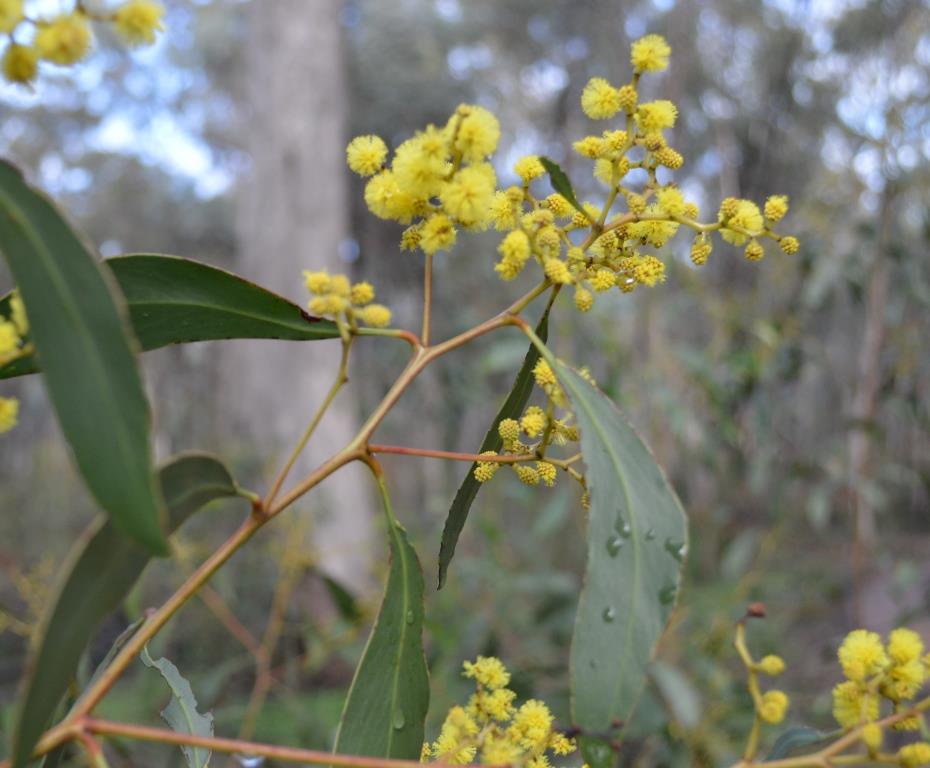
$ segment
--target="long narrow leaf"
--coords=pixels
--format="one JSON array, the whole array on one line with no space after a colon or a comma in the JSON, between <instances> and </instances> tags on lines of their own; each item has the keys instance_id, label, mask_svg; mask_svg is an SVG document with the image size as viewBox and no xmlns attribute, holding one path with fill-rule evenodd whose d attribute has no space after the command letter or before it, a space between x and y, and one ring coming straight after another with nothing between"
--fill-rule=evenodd
<instances>
[{"instance_id":1,"label":"long narrow leaf","mask_svg":"<svg viewBox=\"0 0 930 768\"><path fill-rule=\"evenodd\" d=\"M164 255L138 254L107 259L101 263L115 279L126 301L133 330L143 350L150 350L174 344L237 338L257 338L291 340L310 340L338 338L338 330L333 322L310 315L295 304L278 295L227 271L193 260ZM0 379L24 375L38 371L38 363L32 355L11 362L0 368ZM0 314L10 316L9 294L0 300Z\"/></svg>"},{"instance_id":2,"label":"long narrow leaf","mask_svg":"<svg viewBox=\"0 0 930 768\"><path fill-rule=\"evenodd\" d=\"M439 555L438 588L442 589L448 574L448 569L455 552L458 540L466 522L471 507L482 485L473 477L477 463L472 463L455 496L448 512L442 535ZM540 356L538 350L531 343L515 380L510 393L492 422L478 452L499 451L503 442L498 433L498 425L506 418L518 418L526 405L532 391L533 383L532 371ZM548 336L549 307L546 308L535 330L536 335L544 342Z\"/></svg>"},{"instance_id":3,"label":"long narrow leaf","mask_svg":"<svg viewBox=\"0 0 930 768\"><path fill-rule=\"evenodd\" d=\"M78 542L63 571L64 577L35 638L23 683L23 689L13 731L13 768L19 768L27 764L33 748L69 685L81 656L101 622L117 608L136 582L151 558L147 551L120 534L113 524L102 518L93 524ZM223 464L206 454L187 454L175 458L160 470L159 479L169 512L168 529L169 535L201 507L213 500L242 493Z\"/></svg>"},{"instance_id":4,"label":"long narrow leaf","mask_svg":"<svg viewBox=\"0 0 930 768\"><path fill-rule=\"evenodd\" d=\"M428 672L423 649L424 587L422 571L415 550L409 542L405 531L394 515L382 484L390 545L390 572L381 608L357 669L347 697L335 743L335 753L409 759L419 759L424 736L424 726L429 700Z\"/></svg>"},{"instance_id":5,"label":"long narrow leaf","mask_svg":"<svg viewBox=\"0 0 930 768\"><path fill-rule=\"evenodd\" d=\"M168 548L161 528L162 505L152 466L149 441L150 413L123 316L121 301L89 251L52 203L26 183L18 171L7 163L0 163L0 247L15 277L30 320L30 339L43 363L45 384L64 435L71 447L80 472L93 496L122 531L157 554L165 554Z\"/></svg>"}]
</instances>

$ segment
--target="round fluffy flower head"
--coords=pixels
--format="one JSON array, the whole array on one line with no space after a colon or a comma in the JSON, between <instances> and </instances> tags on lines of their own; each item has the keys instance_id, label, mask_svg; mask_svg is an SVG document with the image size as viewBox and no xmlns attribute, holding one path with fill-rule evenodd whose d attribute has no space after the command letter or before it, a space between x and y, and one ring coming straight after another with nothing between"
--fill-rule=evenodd
<instances>
[{"instance_id":1,"label":"round fluffy flower head","mask_svg":"<svg viewBox=\"0 0 930 768\"><path fill-rule=\"evenodd\" d=\"M767 198L764 207L764 217L773 223L780 221L788 212L788 197L784 195L774 195Z\"/></svg>"},{"instance_id":2,"label":"round fluffy flower head","mask_svg":"<svg viewBox=\"0 0 930 768\"><path fill-rule=\"evenodd\" d=\"M731 206L733 213L727 217L726 226L721 231L722 238L733 245L744 245L750 237L745 232L752 234L760 232L764 225L762 214L756 204L748 200L737 200L735 204ZM723 204L720 211L724 211ZM736 231L737 229L746 231Z\"/></svg>"},{"instance_id":3,"label":"round fluffy flower head","mask_svg":"<svg viewBox=\"0 0 930 768\"><path fill-rule=\"evenodd\" d=\"M644 132L660 131L664 129L673 127L677 118L677 108L674 103L668 100L657 100L640 104L636 112L635 118L638 126Z\"/></svg>"},{"instance_id":4,"label":"round fluffy flower head","mask_svg":"<svg viewBox=\"0 0 930 768\"><path fill-rule=\"evenodd\" d=\"M851 681L864 682L869 678L883 671L889 662L879 634L862 629L852 631L845 639L838 650L838 657L845 676Z\"/></svg>"},{"instance_id":5,"label":"round fluffy flower head","mask_svg":"<svg viewBox=\"0 0 930 768\"><path fill-rule=\"evenodd\" d=\"M0 33L8 34L15 28L24 17L23 8L23 0L0 0Z\"/></svg>"},{"instance_id":6,"label":"round fluffy flower head","mask_svg":"<svg viewBox=\"0 0 930 768\"><path fill-rule=\"evenodd\" d=\"M888 670L880 688L882 694L893 701L899 702L911 699L918 693L926 678L926 670L918 658L913 660L894 665Z\"/></svg>"},{"instance_id":7,"label":"round fluffy flower head","mask_svg":"<svg viewBox=\"0 0 930 768\"><path fill-rule=\"evenodd\" d=\"M357 315L363 324L377 328L387 327L391 321L392 314L390 309L380 304L371 304L357 311Z\"/></svg>"},{"instance_id":8,"label":"round fluffy flower head","mask_svg":"<svg viewBox=\"0 0 930 768\"><path fill-rule=\"evenodd\" d=\"M392 165L393 172L401 189L415 199L426 199L438 193L442 186L446 170L446 164L444 160L427 151L427 146L421 134L405 141L396 149Z\"/></svg>"},{"instance_id":9,"label":"round fluffy flower head","mask_svg":"<svg viewBox=\"0 0 930 768\"><path fill-rule=\"evenodd\" d=\"M478 656L475 662L463 662L463 675L467 678L474 679L477 684L489 690L495 690L506 687L510 681L510 674L501 661L495 657Z\"/></svg>"},{"instance_id":10,"label":"round fluffy flower head","mask_svg":"<svg viewBox=\"0 0 930 768\"><path fill-rule=\"evenodd\" d=\"M316 295L322 295L330 292L332 281L330 275L325 271L312 272L305 269L303 273L305 279L305 283L307 290Z\"/></svg>"},{"instance_id":11,"label":"round fluffy flower head","mask_svg":"<svg viewBox=\"0 0 930 768\"><path fill-rule=\"evenodd\" d=\"M506 442L513 442L519 439L520 433L520 429L519 422L515 419L511 418L507 418L502 420L498 426L498 433L502 440Z\"/></svg>"},{"instance_id":12,"label":"round fluffy flower head","mask_svg":"<svg viewBox=\"0 0 930 768\"><path fill-rule=\"evenodd\" d=\"M582 312L588 312L593 308L594 302L594 297L592 293L581 285L580 284L576 286L574 297L575 307Z\"/></svg>"},{"instance_id":13,"label":"round fluffy flower head","mask_svg":"<svg viewBox=\"0 0 930 768\"><path fill-rule=\"evenodd\" d=\"M651 34L643 37L633 43L631 47L631 63L636 70L641 72L650 71L661 71L667 68L671 49L665 38L657 34Z\"/></svg>"},{"instance_id":14,"label":"round fluffy flower head","mask_svg":"<svg viewBox=\"0 0 930 768\"><path fill-rule=\"evenodd\" d=\"M833 716L843 728L850 728L863 721L870 722L877 720L879 713L879 702L878 697L863 689L856 681L846 681L835 686L832 693L833 697Z\"/></svg>"},{"instance_id":15,"label":"round fluffy flower head","mask_svg":"<svg viewBox=\"0 0 930 768\"><path fill-rule=\"evenodd\" d=\"M539 700L528 700L516 712L508 732L512 739L526 750L533 752L539 752L545 749L550 737L553 717L547 706Z\"/></svg>"},{"instance_id":16,"label":"round fluffy flower head","mask_svg":"<svg viewBox=\"0 0 930 768\"><path fill-rule=\"evenodd\" d=\"M386 170L373 176L366 185L364 193L364 200L370 211L380 218L397 220L403 223L410 223L416 208L414 197L402 190L393 171Z\"/></svg>"},{"instance_id":17,"label":"round fluffy flower head","mask_svg":"<svg viewBox=\"0 0 930 768\"><path fill-rule=\"evenodd\" d=\"M603 78L596 77L590 79L583 89L581 100L582 111L591 119L608 119L614 116L620 109L619 91Z\"/></svg>"},{"instance_id":18,"label":"round fluffy flower head","mask_svg":"<svg viewBox=\"0 0 930 768\"><path fill-rule=\"evenodd\" d=\"M444 214L437 213L430 216L426 221L421 230L420 246L426 254L431 255L441 250L450 250L456 241L456 230L451 220Z\"/></svg>"},{"instance_id":19,"label":"round fluffy flower head","mask_svg":"<svg viewBox=\"0 0 930 768\"><path fill-rule=\"evenodd\" d=\"M138 46L149 45L155 42L156 34L164 29L162 21L164 9L161 5L150 0L130 0L115 11L113 18L113 26L119 36L130 46Z\"/></svg>"},{"instance_id":20,"label":"round fluffy flower head","mask_svg":"<svg viewBox=\"0 0 930 768\"><path fill-rule=\"evenodd\" d=\"M461 105L456 112L462 117L457 129L455 141L455 149L462 154L463 159L467 162L479 162L493 153L497 147L500 136L500 127L497 118L488 110L476 105Z\"/></svg>"},{"instance_id":21,"label":"round fluffy flower head","mask_svg":"<svg viewBox=\"0 0 930 768\"><path fill-rule=\"evenodd\" d=\"M2 69L4 78L10 82L25 84L31 82L35 79L38 68L38 55L35 49L25 46L11 43L7 47L2 60Z\"/></svg>"},{"instance_id":22,"label":"round fluffy flower head","mask_svg":"<svg viewBox=\"0 0 930 768\"><path fill-rule=\"evenodd\" d=\"M531 181L544 175L545 169L537 155L529 155L521 158L514 164L514 170L522 180L525 185Z\"/></svg>"},{"instance_id":23,"label":"round fluffy flower head","mask_svg":"<svg viewBox=\"0 0 930 768\"><path fill-rule=\"evenodd\" d=\"M788 708L789 702L788 696L782 691L778 690L772 690L767 692L763 695L759 715L765 722L772 724L778 724L783 720Z\"/></svg>"},{"instance_id":24,"label":"round fluffy flower head","mask_svg":"<svg viewBox=\"0 0 930 768\"><path fill-rule=\"evenodd\" d=\"M888 637L887 650L888 654L896 664L905 664L909 662L916 661L922 656L924 649L924 644L919 634L907 628L899 628L892 631Z\"/></svg>"},{"instance_id":25,"label":"round fluffy flower head","mask_svg":"<svg viewBox=\"0 0 930 768\"><path fill-rule=\"evenodd\" d=\"M90 27L82 15L76 13L69 15L63 15L40 25L36 33L34 45L41 58L63 66L73 64L85 56L91 47L92 37Z\"/></svg>"},{"instance_id":26,"label":"round fluffy flower head","mask_svg":"<svg viewBox=\"0 0 930 768\"><path fill-rule=\"evenodd\" d=\"M668 186L658 190L656 195L659 209L670 216L682 216L685 212L686 204L683 196L680 190L674 187Z\"/></svg>"},{"instance_id":27,"label":"round fluffy flower head","mask_svg":"<svg viewBox=\"0 0 930 768\"><path fill-rule=\"evenodd\" d=\"M449 182L444 185L440 193L440 200L446 212L466 226L482 225L488 218L490 208L494 198L496 178L492 167L488 162L463 168L457 172Z\"/></svg>"},{"instance_id":28,"label":"round fluffy flower head","mask_svg":"<svg viewBox=\"0 0 930 768\"><path fill-rule=\"evenodd\" d=\"M442 726L439 738L432 744L431 751L433 757L447 764L469 764L477 752L475 745L463 746L461 744L478 733L479 727L470 714L462 707L456 706L450 710Z\"/></svg>"},{"instance_id":29,"label":"round fluffy flower head","mask_svg":"<svg viewBox=\"0 0 930 768\"><path fill-rule=\"evenodd\" d=\"M482 461L478 460L473 474L475 479L480 483L486 482L493 478L500 468L500 462L488 461ZM493 451L487 451L479 455L484 456L496 456L497 454Z\"/></svg>"},{"instance_id":30,"label":"round fluffy flower head","mask_svg":"<svg viewBox=\"0 0 930 768\"><path fill-rule=\"evenodd\" d=\"M526 410L520 421L521 428L531 438L541 435L544 431L548 421L544 411L537 406L529 406Z\"/></svg>"},{"instance_id":31,"label":"round fluffy flower head","mask_svg":"<svg viewBox=\"0 0 930 768\"><path fill-rule=\"evenodd\" d=\"M372 302L375 297L375 291L373 286L367 282L360 282L352 285L350 292L350 299L352 304L356 306L363 306Z\"/></svg>"},{"instance_id":32,"label":"round fluffy flower head","mask_svg":"<svg viewBox=\"0 0 930 768\"><path fill-rule=\"evenodd\" d=\"M19 405L19 401L14 398L0 398L0 434L6 433L15 427L18 421Z\"/></svg>"},{"instance_id":33,"label":"round fluffy flower head","mask_svg":"<svg viewBox=\"0 0 930 768\"><path fill-rule=\"evenodd\" d=\"M779 246L784 253L788 255L793 255L797 253L799 249L799 241L794 236L785 236L780 239Z\"/></svg>"},{"instance_id":34,"label":"round fluffy flower head","mask_svg":"<svg viewBox=\"0 0 930 768\"><path fill-rule=\"evenodd\" d=\"M556 732L551 735L548 746L556 755L566 755L575 751L577 747L575 740L567 737L561 733Z\"/></svg>"},{"instance_id":35,"label":"round fluffy flower head","mask_svg":"<svg viewBox=\"0 0 930 768\"><path fill-rule=\"evenodd\" d=\"M776 676L781 674L785 668L785 664L782 658L776 655L770 654L761 659L758 665L759 670L765 674L771 676Z\"/></svg>"},{"instance_id":36,"label":"round fluffy flower head","mask_svg":"<svg viewBox=\"0 0 930 768\"><path fill-rule=\"evenodd\" d=\"M381 169L387 156L388 149L384 141L376 135L363 135L355 138L349 143L346 150L347 164L352 171L363 177L371 176Z\"/></svg>"},{"instance_id":37,"label":"round fluffy flower head","mask_svg":"<svg viewBox=\"0 0 930 768\"><path fill-rule=\"evenodd\" d=\"M529 486L534 486L538 484L540 479L538 472L533 468L525 465L517 464L512 464L511 466L521 482Z\"/></svg>"},{"instance_id":38,"label":"round fluffy flower head","mask_svg":"<svg viewBox=\"0 0 930 768\"><path fill-rule=\"evenodd\" d=\"M554 464L544 461L536 461L536 469L539 476L543 483L548 487L553 487L555 483L557 475L557 470Z\"/></svg>"},{"instance_id":39,"label":"round fluffy flower head","mask_svg":"<svg viewBox=\"0 0 930 768\"><path fill-rule=\"evenodd\" d=\"M930 743L924 742L919 742L901 747L897 755L900 764L906 768L914 768L930 764Z\"/></svg>"}]
</instances>

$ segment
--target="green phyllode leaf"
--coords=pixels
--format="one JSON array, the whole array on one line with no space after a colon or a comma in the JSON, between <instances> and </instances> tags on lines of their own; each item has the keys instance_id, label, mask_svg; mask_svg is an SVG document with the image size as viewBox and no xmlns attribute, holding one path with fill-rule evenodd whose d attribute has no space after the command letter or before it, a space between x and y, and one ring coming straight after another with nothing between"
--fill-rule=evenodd
<instances>
[{"instance_id":1,"label":"green phyllode leaf","mask_svg":"<svg viewBox=\"0 0 930 768\"><path fill-rule=\"evenodd\" d=\"M571 183L567 175L558 164L546 157L540 157L540 161L550 178L550 182L555 191L562 195L575 209L583 213L586 213L577 199Z\"/></svg>"},{"instance_id":2,"label":"green phyllode leaf","mask_svg":"<svg viewBox=\"0 0 930 768\"><path fill-rule=\"evenodd\" d=\"M33 749L73 678L81 656L101 622L117 608L138 579L151 557L147 551L121 534L110 521L100 518L88 529L75 546L63 571L63 579L36 636L22 685L22 692L13 730L12 768L20 768L28 763ZM197 510L213 500L242 494L225 466L207 454L190 453L176 457L161 468L159 478L168 511L168 534L172 533Z\"/></svg>"},{"instance_id":3,"label":"green phyllode leaf","mask_svg":"<svg viewBox=\"0 0 930 768\"><path fill-rule=\"evenodd\" d=\"M842 731L825 732L804 726L793 726L781 734L766 757L764 762L768 762L785 758L813 752L836 739Z\"/></svg>"},{"instance_id":4,"label":"green phyllode leaf","mask_svg":"<svg viewBox=\"0 0 930 768\"><path fill-rule=\"evenodd\" d=\"M422 640L424 612L424 585L422 572L415 550L408 541L406 532L394 515L382 484L390 545L390 570L382 605L358 666L345 703L334 748L334 753L419 760L424 737L424 725L429 703L429 681Z\"/></svg>"},{"instance_id":5,"label":"green phyllode leaf","mask_svg":"<svg viewBox=\"0 0 930 768\"><path fill-rule=\"evenodd\" d=\"M339 338L338 328L333 322L310 315L297 305L232 273L197 261L171 256L148 254L138 254L111 258L101 262L115 279L126 301L133 330L143 350L147 351L174 344L238 338L258 338L300 341ZM0 368L0 379L35 373L40 366L33 355L12 362ZM0 300L0 313L8 317L10 293Z\"/></svg>"},{"instance_id":6,"label":"green phyllode leaf","mask_svg":"<svg viewBox=\"0 0 930 768\"><path fill-rule=\"evenodd\" d=\"M680 502L653 457L629 423L608 398L575 371L549 359L572 405L581 433L581 446L590 496L588 520L588 558L571 647L572 714L574 723L592 733L606 733L615 721L628 722L646 684L648 667L677 599L687 540L686 518ZM592 764L603 762L595 745L586 751Z\"/></svg>"},{"instance_id":7,"label":"green phyllode leaf","mask_svg":"<svg viewBox=\"0 0 930 768\"><path fill-rule=\"evenodd\" d=\"M214 733L214 722L212 714L201 715L197 710L197 702L189 682L180 673L175 665L169 660L165 658L153 660L146 646L142 652L140 658L146 666L158 670L170 688L172 697L167 706L162 710L161 716L175 732L202 737L212 737ZM181 745L181 749L189 768L206 768L210 761L211 750L201 747L186 745Z\"/></svg>"},{"instance_id":8,"label":"green phyllode leaf","mask_svg":"<svg viewBox=\"0 0 930 768\"><path fill-rule=\"evenodd\" d=\"M167 554L167 544L161 528L162 507L152 465L149 442L150 415L144 389L123 318L121 301L91 254L52 203L27 184L17 169L0 161L0 248L8 261L30 319L30 338L44 366L44 381L63 432L72 449L78 468L93 496L122 531L157 554Z\"/></svg>"},{"instance_id":9,"label":"green phyllode leaf","mask_svg":"<svg viewBox=\"0 0 930 768\"><path fill-rule=\"evenodd\" d=\"M440 589L444 586L448 573L448 569L455 552L458 540L466 522L470 509L482 485L473 476L478 463L472 463L455 496L448 512L441 539L439 558L438 585ZM508 418L519 418L532 392L533 386L533 369L540 357L540 353L531 343L510 393L492 422L478 452L497 451L501 449L503 442L498 433L498 427L501 421ZM548 322L550 307L547 307L535 329L536 334L544 343L548 335Z\"/></svg>"}]
</instances>

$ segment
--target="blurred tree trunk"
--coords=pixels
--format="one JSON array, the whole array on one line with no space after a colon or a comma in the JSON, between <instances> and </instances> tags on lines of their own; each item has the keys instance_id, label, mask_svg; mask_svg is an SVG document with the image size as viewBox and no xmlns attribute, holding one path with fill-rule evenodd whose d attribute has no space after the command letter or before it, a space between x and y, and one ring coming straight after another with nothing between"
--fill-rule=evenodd
<instances>
[{"instance_id":1,"label":"blurred tree trunk","mask_svg":"<svg viewBox=\"0 0 930 768\"><path fill-rule=\"evenodd\" d=\"M307 268L348 271L338 252L347 227L344 149L345 86L339 0L264 0L251 3L248 39L248 104L243 137L252 162L241 191L238 214L239 268L243 274L303 304L307 298L300 270ZM340 358L338 341L300 343L243 342L234 348L226 388L234 400L225 409L238 420L236 435L249 440L262 461L266 478L272 476L297 441L334 380ZM298 505L302 513L310 506L314 515L314 537L325 570L357 590L370 584L373 540L373 510L368 479L360 467L350 467L337 474ZM292 473L285 488L352 439L359 424L350 385L341 392Z\"/></svg>"}]
</instances>

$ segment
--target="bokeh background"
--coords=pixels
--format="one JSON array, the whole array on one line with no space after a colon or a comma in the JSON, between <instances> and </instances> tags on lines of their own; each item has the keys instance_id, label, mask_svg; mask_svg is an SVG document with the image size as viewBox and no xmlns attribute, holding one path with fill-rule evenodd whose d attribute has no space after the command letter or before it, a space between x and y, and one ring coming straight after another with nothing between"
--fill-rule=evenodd
<instances>
[{"instance_id":1,"label":"bokeh background","mask_svg":"<svg viewBox=\"0 0 930 768\"><path fill-rule=\"evenodd\" d=\"M504 127L497 174L507 184L515 158L537 152L562 162L582 196L598 199L588 164L566 150L592 127L579 109L579 92L590 75L626 82L629 42L650 31L666 35L674 51L669 71L646 79L646 94L675 100L682 114L672 138L687 160L675 179L708 216L723 196L789 195L793 207L782 228L800 236L802 252L748 264L737 249L719 244L705 268L690 265L687 237L670 247L668 283L627 296L601 297L592 313L580 317L566 295L558 303L550 339L562 358L588 366L646 437L684 502L693 530L684 588L622 758L629 765L727 765L738 753L752 712L731 643L733 626L749 600L765 601L769 617L751 626L750 641L759 652L779 651L789 664L783 685L793 696L789 723L829 729L834 649L844 632L863 624L882 632L904 623L930 637L930 215L930 9L920 0L390 0L168 0L167 33L153 49L128 54L104 35L93 57L70 73L47 71L33 91L0 86L0 151L57 199L105 256L140 251L174 253L222 265L303 302L301 268L328 268L371 279L400 327L417 327L422 258L398 251L399 227L377 220L363 208L360 182L343 168L344 142L357 133L377 132L393 145L427 122L441 123L462 100L497 111ZM378 605L387 552L371 487L362 474L332 480L265 531L153 644L179 666L225 736L247 728L258 739L311 747L329 747L351 673ZM458 675L462 659L494 652L512 668L520 696L544 698L567 725L567 654L583 562L584 518L574 488L528 489L503 472L478 497L444 590L428 589L428 648L433 690L429 732L468 688ZM227 342L151 352L145 363L162 458L189 447L216 451L253 487L262 491L332 377L332 350L321 344ZM24 401L20 427L0 442L0 725L8 720L28 641L61 561L95 512L69 461L38 379L3 384ZM523 356L525 340L503 331L444 359L424 375L379 431L378 442L475 451ZM437 258L436 335L445 337L498 311L524 288L494 278L494 234L463 236L454 253ZM385 460L396 505L420 552L428 585L435 585L439 539L447 507L468 465L394 457ZM82 673L87 676L123 627L164 598L238 521L244 510L219 504L183 529L174 562L156 564L100 635ZM403 344L359 342L349 389L324 427L323 444L332 448L377 401L405 361ZM139 665L103 705L108 716L155 724L166 697L158 676ZM178 765L180 752L127 745L111 754L113 765ZM270 615L269 698L254 718L246 712Z\"/></svg>"}]
</instances>

